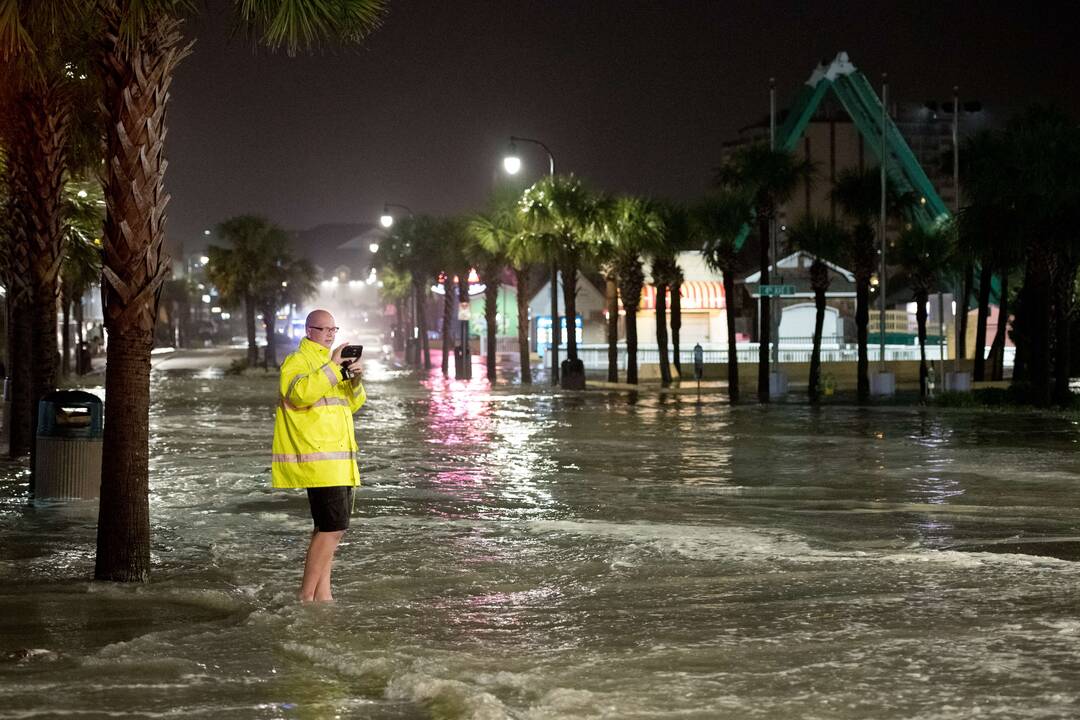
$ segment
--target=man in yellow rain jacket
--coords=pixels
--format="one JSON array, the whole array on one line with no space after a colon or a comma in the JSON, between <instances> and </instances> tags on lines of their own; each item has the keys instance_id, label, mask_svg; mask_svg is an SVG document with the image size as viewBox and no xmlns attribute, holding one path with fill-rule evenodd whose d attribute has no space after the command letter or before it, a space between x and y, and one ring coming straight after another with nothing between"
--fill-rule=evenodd
<instances>
[{"instance_id":1,"label":"man in yellow rain jacket","mask_svg":"<svg viewBox=\"0 0 1080 720\"><path fill-rule=\"evenodd\" d=\"M349 525L354 487L360 484L353 414L365 403L366 394L360 378L360 369L349 367L351 378L344 378L342 368L351 362L342 360L341 353L346 343L331 350L338 329L331 314L324 310L315 310L306 317L306 334L297 350L286 358L281 367L279 382L279 401L275 419L272 466L272 483L275 488L306 488L314 524L299 597L303 602L332 600L330 582L333 557L342 536Z\"/></svg>"}]
</instances>

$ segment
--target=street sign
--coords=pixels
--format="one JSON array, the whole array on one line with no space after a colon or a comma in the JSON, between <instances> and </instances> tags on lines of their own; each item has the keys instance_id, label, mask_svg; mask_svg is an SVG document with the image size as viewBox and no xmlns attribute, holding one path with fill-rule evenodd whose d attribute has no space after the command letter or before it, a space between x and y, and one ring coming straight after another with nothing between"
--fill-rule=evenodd
<instances>
[{"instance_id":1,"label":"street sign","mask_svg":"<svg viewBox=\"0 0 1080 720\"><path fill-rule=\"evenodd\" d=\"M795 285L769 285L759 285L759 294L766 297L773 296L782 296L795 294Z\"/></svg>"},{"instance_id":2,"label":"street sign","mask_svg":"<svg viewBox=\"0 0 1080 720\"><path fill-rule=\"evenodd\" d=\"M459 304L458 313L458 317L459 321L467 321L471 319L471 307L469 302L463 302Z\"/></svg>"}]
</instances>

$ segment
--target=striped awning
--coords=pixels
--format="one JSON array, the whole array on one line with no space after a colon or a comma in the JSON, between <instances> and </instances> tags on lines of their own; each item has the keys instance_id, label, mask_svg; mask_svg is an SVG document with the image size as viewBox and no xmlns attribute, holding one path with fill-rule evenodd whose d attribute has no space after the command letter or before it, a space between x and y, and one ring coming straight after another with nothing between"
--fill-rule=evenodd
<instances>
[{"instance_id":1,"label":"striped awning","mask_svg":"<svg viewBox=\"0 0 1080 720\"><path fill-rule=\"evenodd\" d=\"M725 309L725 299L722 281L684 281L680 287L681 308L686 310L705 309ZM644 285L639 309L646 310L656 310L656 287L651 285ZM667 306L670 312L670 292L669 290Z\"/></svg>"}]
</instances>

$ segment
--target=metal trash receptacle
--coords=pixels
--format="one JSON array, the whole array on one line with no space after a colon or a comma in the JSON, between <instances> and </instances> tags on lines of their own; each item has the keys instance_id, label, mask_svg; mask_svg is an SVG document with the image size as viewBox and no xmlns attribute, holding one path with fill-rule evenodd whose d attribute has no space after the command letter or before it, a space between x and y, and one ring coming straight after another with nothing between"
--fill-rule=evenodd
<instances>
[{"instance_id":1,"label":"metal trash receptacle","mask_svg":"<svg viewBox=\"0 0 1080 720\"><path fill-rule=\"evenodd\" d=\"M103 403L96 395L81 391L54 391L46 395L39 401L34 476L34 494L36 498L75 499L98 499L100 492L103 432Z\"/></svg>"}]
</instances>

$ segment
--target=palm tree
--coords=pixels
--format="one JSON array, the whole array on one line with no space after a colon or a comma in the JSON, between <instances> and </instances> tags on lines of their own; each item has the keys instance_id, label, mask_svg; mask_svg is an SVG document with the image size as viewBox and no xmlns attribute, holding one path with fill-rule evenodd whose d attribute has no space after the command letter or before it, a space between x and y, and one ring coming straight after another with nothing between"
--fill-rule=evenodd
<instances>
[{"instance_id":1,"label":"palm tree","mask_svg":"<svg viewBox=\"0 0 1080 720\"><path fill-rule=\"evenodd\" d=\"M406 271L399 271L386 265L379 274L379 294L384 304L392 305L395 310L395 322L396 326L392 335L392 346L395 351L400 351L405 349L404 341L406 334L407 301L411 293L412 280L410 274Z\"/></svg>"},{"instance_id":2,"label":"palm tree","mask_svg":"<svg viewBox=\"0 0 1080 720\"><path fill-rule=\"evenodd\" d=\"M879 168L850 168L839 173L831 193L832 199L852 223L850 251L847 258L852 267L856 283L857 380L857 394L859 402L868 402L870 395L868 348L868 333L871 277L875 272L878 259L878 247L875 228L881 207L881 181ZM910 198L898 195L890 183L886 189L887 212L893 218L910 203Z\"/></svg>"},{"instance_id":3,"label":"palm tree","mask_svg":"<svg viewBox=\"0 0 1080 720\"><path fill-rule=\"evenodd\" d=\"M469 222L468 229L475 242L491 255L503 258L514 274L517 299L518 344L521 370L521 382L528 385L532 383L528 330L529 272L530 268L543 259L543 249L540 242L534 234L529 232L523 222L523 217L517 210L515 199L498 195L491 202L487 213L475 215ZM489 349L492 344L489 335Z\"/></svg>"},{"instance_id":4,"label":"palm tree","mask_svg":"<svg viewBox=\"0 0 1080 720\"><path fill-rule=\"evenodd\" d=\"M577 353L576 316L577 272L582 261L588 259L594 249L590 243L598 212L597 200L580 181L572 176L551 176L537 182L523 193L519 209L535 238L558 263L563 276L563 295L567 326L567 358L561 369L562 387L570 389L584 389L584 366ZM560 332L557 321L553 319L553 337Z\"/></svg>"},{"instance_id":5,"label":"palm tree","mask_svg":"<svg viewBox=\"0 0 1080 720\"><path fill-rule=\"evenodd\" d=\"M449 359L454 347L454 334L452 321L455 298L462 302L467 301L467 295L461 297L454 286L456 280L463 275L467 278L470 265L465 252L466 239L464 222L457 218L440 218L437 223L434 244L439 250L440 271L435 279L443 286L443 317L441 334L442 348L441 368L444 376L449 376ZM455 374L460 378L463 374L460 363L455 366Z\"/></svg>"},{"instance_id":6,"label":"palm tree","mask_svg":"<svg viewBox=\"0 0 1080 720\"><path fill-rule=\"evenodd\" d=\"M263 319L266 347L263 363L264 369L277 368L275 331L277 312L280 308L299 304L315 293L316 270L308 260L295 257L290 247L287 233L280 231L272 235L273 247L269 265L255 289L256 306L260 308Z\"/></svg>"},{"instance_id":7,"label":"palm tree","mask_svg":"<svg viewBox=\"0 0 1080 720\"><path fill-rule=\"evenodd\" d=\"M73 307L76 327L76 373L81 374L87 370L81 363L81 350L83 342L83 296L95 285L101 282L101 233L103 218L103 200L100 186L95 182L68 183L65 193L66 199L67 237L65 244L65 252L60 274L63 315L63 371L66 376L70 371L70 351L69 312Z\"/></svg>"},{"instance_id":8,"label":"palm tree","mask_svg":"<svg viewBox=\"0 0 1080 720\"><path fill-rule=\"evenodd\" d=\"M1028 109L1007 126L1010 176L1013 184L1011 196L1020 212L1027 259L1022 303L1027 345L1026 355L1032 402L1044 406L1052 400L1061 405L1071 404L1072 396L1069 385L1071 342L1068 317L1073 310L1073 292L1080 256L1075 229L1080 220L1080 129L1069 115L1057 109L1037 106Z\"/></svg>"},{"instance_id":9,"label":"palm tree","mask_svg":"<svg viewBox=\"0 0 1080 720\"><path fill-rule=\"evenodd\" d=\"M407 357L407 362L419 364L421 356L424 369L432 368L427 337L427 310L430 284L438 279L442 264L437 240L440 232L440 220L426 215L405 217L395 224L381 245L377 258L377 267L392 269L400 274L407 274L411 280L411 292L414 311L413 321L418 333L419 346L411 346L417 354Z\"/></svg>"},{"instance_id":10,"label":"palm tree","mask_svg":"<svg viewBox=\"0 0 1080 720\"><path fill-rule=\"evenodd\" d=\"M730 404L736 404L739 399L738 359L735 328L736 304L735 278L740 266L740 248L738 243L743 227L752 215L751 201L744 193L722 190L719 194L708 197L692 210L692 230L702 251L706 263L712 270L721 272L724 289L727 332L728 389Z\"/></svg>"},{"instance_id":11,"label":"palm tree","mask_svg":"<svg viewBox=\"0 0 1080 720\"><path fill-rule=\"evenodd\" d=\"M656 251L662 241L662 221L657 209L647 201L634 197L619 197L607 206L601 219L604 242L609 247L625 314L627 360L626 381L630 384L638 384L637 343L637 325L636 318L644 283L642 258Z\"/></svg>"},{"instance_id":12,"label":"palm tree","mask_svg":"<svg viewBox=\"0 0 1080 720\"><path fill-rule=\"evenodd\" d=\"M256 337L257 291L259 285L269 271L268 265L269 255L276 239L274 235L283 231L261 216L243 215L231 218L219 224L216 229L217 236L227 240L232 247L226 248L210 245L207 254L209 258L206 268L207 279L218 289L223 303L230 307L242 307L245 315L245 325L248 343L247 367L255 367L258 363L258 349Z\"/></svg>"},{"instance_id":13,"label":"palm tree","mask_svg":"<svg viewBox=\"0 0 1080 720\"><path fill-rule=\"evenodd\" d=\"M666 302L660 298L669 290L671 299L670 320L673 362L677 373L682 376L680 344L681 316L681 288L684 278L682 270L678 263L678 253L699 248L695 235L690 211L686 206L671 203L661 206L664 235L662 249L653 254L653 271L654 281L657 285L657 297L658 313L657 336L661 354L661 374L670 376L670 369L666 369L667 346L666 309L660 313L661 308ZM663 293L661 283L665 286Z\"/></svg>"},{"instance_id":14,"label":"palm tree","mask_svg":"<svg viewBox=\"0 0 1080 720\"><path fill-rule=\"evenodd\" d=\"M20 208L10 222L24 226L16 230L15 243L26 247L15 251L21 263L25 251L26 288L12 298L12 308L19 313L14 331L24 336L23 351L12 355L12 377L27 379L29 410L20 394L13 403L12 426L35 426L39 398L56 387L60 356L56 333L60 270L67 236L64 189L70 175L91 166L99 131L95 106L96 87L90 70L91 40L83 5L72 0L45 3L11 0L0 14L0 142L9 148L7 160L11 201ZM10 452L22 454L28 449L19 430Z\"/></svg>"},{"instance_id":15,"label":"palm tree","mask_svg":"<svg viewBox=\"0 0 1080 720\"><path fill-rule=\"evenodd\" d=\"M168 262L162 247L166 206L164 143L167 132L165 108L175 70L192 47L183 43L183 20L200 6L192 0L95 0L89 4L101 24L99 65L104 86L103 102L107 116L105 179L107 214L104 239L105 321L109 334L106 391L109 400L104 435L96 578L143 582L149 577L148 437L149 371L158 292L168 273ZM290 53L320 45L323 41L355 43L377 25L384 9L383 0L297 0L287 3L264 0L234 0L239 25L272 49L284 48Z\"/></svg>"},{"instance_id":16,"label":"palm tree","mask_svg":"<svg viewBox=\"0 0 1080 720\"><path fill-rule=\"evenodd\" d=\"M28 237L29 223L26 204L21 201L26 185L24 176L27 171L26 163L12 157L24 152L24 147L16 145L9 148L4 156L4 214L0 219L3 223L2 263L5 294L8 361L7 370L11 408L11 421L6 429L8 435L9 457L16 458L29 454L33 434L31 402L31 362L25 351L31 344L31 322L30 311L33 289L30 279L30 245Z\"/></svg>"},{"instance_id":17,"label":"palm tree","mask_svg":"<svg viewBox=\"0 0 1080 720\"><path fill-rule=\"evenodd\" d=\"M760 142L738 148L716 172L716 182L722 188L747 192L751 195L758 231L761 286L769 284L769 262L770 227L776 216L777 209L789 200L801 182L810 183L813 173L813 166L808 160L799 160L790 152L771 148L766 144ZM769 402L769 346L771 338L770 304L763 297L759 317L759 339L758 392L759 402Z\"/></svg>"},{"instance_id":18,"label":"palm tree","mask_svg":"<svg viewBox=\"0 0 1080 720\"><path fill-rule=\"evenodd\" d=\"M965 168L963 182L966 205L959 215L957 251L964 257L969 265L979 264L978 310L973 371L973 380L980 381L985 380L985 349L987 342L986 334L992 283L995 274L1007 274L1018 259L1015 248L1020 247L1014 199L1011 195L1007 140L1001 132L983 131L967 139L961 149L961 160Z\"/></svg>"},{"instance_id":19,"label":"palm tree","mask_svg":"<svg viewBox=\"0 0 1080 720\"><path fill-rule=\"evenodd\" d=\"M940 284L942 276L954 261L949 233L938 230L930 231L917 227L903 231L898 241L896 255L900 265L906 271L912 289L918 327L918 339L920 347L920 397L924 400L928 395L928 368L925 349L928 299L930 291Z\"/></svg>"},{"instance_id":20,"label":"palm tree","mask_svg":"<svg viewBox=\"0 0 1080 720\"><path fill-rule=\"evenodd\" d=\"M832 221L815 218L808 215L801 219L789 232L789 241L794 247L812 255L813 259L810 269L810 278L815 297L816 316L808 383L808 395L811 403L817 403L819 399L821 343L826 306L826 295L830 282L828 262L840 259L850 244L848 233L840 226Z\"/></svg>"}]
</instances>

